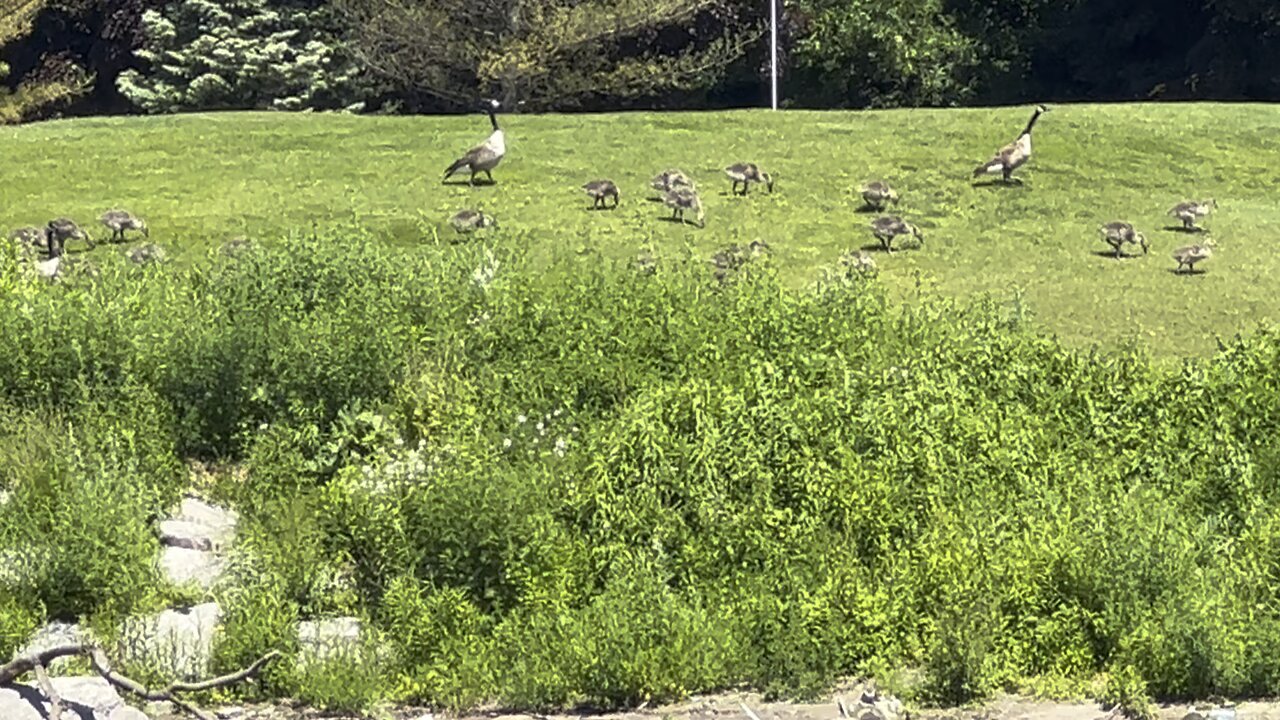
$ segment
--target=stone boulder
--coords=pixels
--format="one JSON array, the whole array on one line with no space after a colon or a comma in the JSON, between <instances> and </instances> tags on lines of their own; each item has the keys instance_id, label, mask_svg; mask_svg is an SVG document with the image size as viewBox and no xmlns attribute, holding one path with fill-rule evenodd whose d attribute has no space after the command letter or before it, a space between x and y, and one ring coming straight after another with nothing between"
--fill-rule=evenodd
<instances>
[{"instance_id":1,"label":"stone boulder","mask_svg":"<svg viewBox=\"0 0 1280 720\"><path fill-rule=\"evenodd\" d=\"M238 515L233 511L211 505L195 498L185 497L174 516L159 523L160 538L163 547L159 562L161 570L170 581L176 584L196 583L206 590L212 588L221 577L226 567L222 553L234 538Z\"/></svg>"},{"instance_id":2,"label":"stone boulder","mask_svg":"<svg viewBox=\"0 0 1280 720\"><path fill-rule=\"evenodd\" d=\"M166 676L192 680L207 677L212 657L215 633L222 618L222 611L216 603L206 603L185 609L170 609L153 616L129 619L121 626L120 649L122 659L143 664L156 669Z\"/></svg>"},{"instance_id":3,"label":"stone boulder","mask_svg":"<svg viewBox=\"0 0 1280 720\"><path fill-rule=\"evenodd\" d=\"M62 700L64 720L149 720L144 713L127 705L117 691L105 680L97 676L87 677L53 677L50 682ZM49 716L49 703L43 692L31 684L17 684L0 688L0 718L7 720L46 720Z\"/></svg>"}]
</instances>

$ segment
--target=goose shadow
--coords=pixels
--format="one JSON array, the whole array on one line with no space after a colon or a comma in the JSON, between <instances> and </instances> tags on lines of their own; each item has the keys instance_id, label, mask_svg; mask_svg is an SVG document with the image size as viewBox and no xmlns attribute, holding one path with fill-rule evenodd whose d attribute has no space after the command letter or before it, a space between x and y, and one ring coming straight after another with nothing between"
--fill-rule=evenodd
<instances>
[{"instance_id":1,"label":"goose shadow","mask_svg":"<svg viewBox=\"0 0 1280 720\"><path fill-rule=\"evenodd\" d=\"M697 223L689 220L675 217L667 216L663 215L658 218L659 221L675 224L686 225L697 228L704 227Z\"/></svg>"},{"instance_id":2,"label":"goose shadow","mask_svg":"<svg viewBox=\"0 0 1280 720\"><path fill-rule=\"evenodd\" d=\"M1144 254L1136 254L1122 253L1117 256L1114 251L1106 250L1092 250L1091 253L1095 256L1103 258L1123 260L1136 259L1144 257Z\"/></svg>"},{"instance_id":3,"label":"goose shadow","mask_svg":"<svg viewBox=\"0 0 1280 720\"><path fill-rule=\"evenodd\" d=\"M1002 180L988 180L972 182L971 186L976 188L997 189L1028 189L1029 187L1023 180L1016 179L1007 182Z\"/></svg>"},{"instance_id":4,"label":"goose shadow","mask_svg":"<svg viewBox=\"0 0 1280 720\"><path fill-rule=\"evenodd\" d=\"M466 179L451 179L442 181L442 185L457 186L487 187L497 185L496 180L478 179L473 183Z\"/></svg>"},{"instance_id":5,"label":"goose shadow","mask_svg":"<svg viewBox=\"0 0 1280 720\"><path fill-rule=\"evenodd\" d=\"M889 254L900 251L903 249L893 250L886 247L880 243L869 243L861 246L860 250L868 252L876 252L885 254Z\"/></svg>"},{"instance_id":6,"label":"goose shadow","mask_svg":"<svg viewBox=\"0 0 1280 720\"><path fill-rule=\"evenodd\" d=\"M1161 228L1166 231L1188 234L1193 234L1206 232L1204 227L1188 227L1181 225L1168 225Z\"/></svg>"},{"instance_id":7,"label":"goose shadow","mask_svg":"<svg viewBox=\"0 0 1280 720\"><path fill-rule=\"evenodd\" d=\"M887 208L878 208L875 206L867 204L863 204L854 210L855 213L866 214L873 214L887 212Z\"/></svg>"},{"instance_id":8,"label":"goose shadow","mask_svg":"<svg viewBox=\"0 0 1280 720\"><path fill-rule=\"evenodd\" d=\"M1203 269L1199 270L1190 269L1188 270L1184 270L1177 268L1169 268L1166 272L1178 276L1197 276L1204 275L1207 271Z\"/></svg>"},{"instance_id":9,"label":"goose shadow","mask_svg":"<svg viewBox=\"0 0 1280 720\"><path fill-rule=\"evenodd\" d=\"M589 206L584 209L589 212L608 211L616 210L618 206L610 204L611 205L597 205Z\"/></svg>"}]
</instances>

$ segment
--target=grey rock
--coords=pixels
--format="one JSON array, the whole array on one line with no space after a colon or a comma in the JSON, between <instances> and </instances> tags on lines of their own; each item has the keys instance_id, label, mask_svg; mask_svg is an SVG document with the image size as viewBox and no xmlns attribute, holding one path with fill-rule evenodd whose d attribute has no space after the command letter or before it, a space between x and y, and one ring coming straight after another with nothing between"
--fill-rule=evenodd
<instances>
[{"instance_id":1,"label":"grey rock","mask_svg":"<svg viewBox=\"0 0 1280 720\"><path fill-rule=\"evenodd\" d=\"M169 546L163 548L159 561L161 570L172 583L180 585L190 582L196 582L206 590L212 588L220 578L225 568L225 561L214 553Z\"/></svg>"},{"instance_id":2,"label":"grey rock","mask_svg":"<svg viewBox=\"0 0 1280 720\"><path fill-rule=\"evenodd\" d=\"M195 549L207 547L214 550L222 550L233 540L239 515L234 511L209 504L195 498L188 497L183 499L176 513L168 520L161 522L161 539L165 545Z\"/></svg>"},{"instance_id":3,"label":"grey rock","mask_svg":"<svg viewBox=\"0 0 1280 720\"><path fill-rule=\"evenodd\" d=\"M123 659L147 665L170 677L197 679L207 676L212 655L215 633L222 617L222 611L216 603L206 603L187 609L170 609L149 617L128 619L121 627L120 650Z\"/></svg>"},{"instance_id":4,"label":"grey rock","mask_svg":"<svg viewBox=\"0 0 1280 720\"><path fill-rule=\"evenodd\" d=\"M17 655L25 655L42 652L60 646L90 642L93 636L78 625L60 622L53 622L36 631L25 646L18 651ZM58 658L51 663L49 669L59 673L66 665L71 658Z\"/></svg>"},{"instance_id":5,"label":"grey rock","mask_svg":"<svg viewBox=\"0 0 1280 720\"><path fill-rule=\"evenodd\" d=\"M115 689L105 680L97 676L87 677L51 677L51 683L63 702L63 717L69 720L146 720L146 716L127 706ZM0 688L0 718L7 720L44 720L48 717L49 703L43 692L32 684L16 684Z\"/></svg>"}]
</instances>

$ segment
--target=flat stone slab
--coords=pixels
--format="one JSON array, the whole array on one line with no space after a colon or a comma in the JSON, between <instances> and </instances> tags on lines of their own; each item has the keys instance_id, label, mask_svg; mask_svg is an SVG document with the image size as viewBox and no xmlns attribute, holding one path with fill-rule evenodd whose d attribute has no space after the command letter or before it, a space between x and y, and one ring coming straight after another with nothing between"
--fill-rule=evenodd
<instances>
[{"instance_id":1,"label":"flat stone slab","mask_svg":"<svg viewBox=\"0 0 1280 720\"><path fill-rule=\"evenodd\" d=\"M176 514L172 517L160 523L161 540L164 545L169 546L210 551L222 550L234 539L238 516L237 512L206 503L196 498L187 497L182 500Z\"/></svg>"},{"instance_id":2,"label":"flat stone slab","mask_svg":"<svg viewBox=\"0 0 1280 720\"><path fill-rule=\"evenodd\" d=\"M53 677L50 682L62 700L64 720L148 720L145 714L134 708L128 706L114 688L105 680L96 676L84 677ZM0 718L7 720L47 720L50 706L42 691L31 684L16 684L0 688Z\"/></svg>"},{"instance_id":3,"label":"flat stone slab","mask_svg":"<svg viewBox=\"0 0 1280 720\"><path fill-rule=\"evenodd\" d=\"M361 649L362 624L359 619L352 617L338 617L325 619L302 621L298 623L298 637L300 648L298 661L301 666L313 661L356 659Z\"/></svg>"},{"instance_id":4,"label":"flat stone slab","mask_svg":"<svg viewBox=\"0 0 1280 720\"><path fill-rule=\"evenodd\" d=\"M170 609L153 616L127 619L121 626L120 652L125 659L155 668L167 676L185 679L201 679L207 675L212 656L215 633L222 618L222 611L216 603L205 603L186 609Z\"/></svg>"},{"instance_id":5,"label":"flat stone slab","mask_svg":"<svg viewBox=\"0 0 1280 720\"><path fill-rule=\"evenodd\" d=\"M194 581L207 591L215 585L224 571L226 564L222 557L214 553L179 547L167 546L162 549L159 560L160 569L171 582L179 585Z\"/></svg>"}]
</instances>

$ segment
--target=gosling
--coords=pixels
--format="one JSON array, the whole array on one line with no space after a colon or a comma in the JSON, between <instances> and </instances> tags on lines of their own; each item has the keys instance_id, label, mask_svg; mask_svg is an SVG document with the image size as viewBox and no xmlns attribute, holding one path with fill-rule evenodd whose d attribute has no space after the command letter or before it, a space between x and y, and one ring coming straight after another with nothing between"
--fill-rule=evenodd
<instances>
[{"instance_id":1,"label":"gosling","mask_svg":"<svg viewBox=\"0 0 1280 720\"><path fill-rule=\"evenodd\" d=\"M111 241L125 241L125 231L132 230L140 231L144 237L149 238L149 229L145 221L124 210L109 210L99 218L100 222L112 231Z\"/></svg>"},{"instance_id":2,"label":"gosling","mask_svg":"<svg viewBox=\"0 0 1280 720\"><path fill-rule=\"evenodd\" d=\"M908 223L898 216L883 216L873 221L870 225L873 234L880 242L884 250L889 253L893 252L892 243L895 238L905 235L914 236L920 244L924 244L924 235L918 228Z\"/></svg>"},{"instance_id":3,"label":"gosling","mask_svg":"<svg viewBox=\"0 0 1280 720\"><path fill-rule=\"evenodd\" d=\"M466 209L458 212L449 221L457 233L470 233L480 229L497 226L496 218L477 210Z\"/></svg>"},{"instance_id":4,"label":"gosling","mask_svg":"<svg viewBox=\"0 0 1280 720\"><path fill-rule=\"evenodd\" d=\"M1181 247L1173 251L1172 256L1178 263L1175 273L1182 273L1185 266L1187 273L1195 274L1195 264L1212 256L1215 243L1211 238L1202 243Z\"/></svg>"},{"instance_id":5,"label":"gosling","mask_svg":"<svg viewBox=\"0 0 1280 720\"><path fill-rule=\"evenodd\" d=\"M874 181L860 188L861 195L867 207L881 212L888 204L896 204L900 201L897 192L884 181Z\"/></svg>"},{"instance_id":6,"label":"gosling","mask_svg":"<svg viewBox=\"0 0 1280 720\"><path fill-rule=\"evenodd\" d=\"M77 239L85 241L90 249L94 249L95 245L91 237L72 220L64 217L50 221L47 226L46 233L50 249L55 239L59 243L60 249L65 246L66 240Z\"/></svg>"},{"instance_id":7,"label":"gosling","mask_svg":"<svg viewBox=\"0 0 1280 720\"><path fill-rule=\"evenodd\" d=\"M663 197L663 203L673 209L672 218L680 220L683 224L685 220L685 212L691 210L696 212L697 224L700 228L705 227L705 213L698 194L690 188L680 187L666 192Z\"/></svg>"},{"instance_id":8,"label":"gosling","mask_svg":"<svg viewBox=\"0 0 1280 720\"><path fill-rule=\"evenodd\" d=\"M1217 208L1216 200L1211 198L1205 201L1194 201L1179 203L1169 210L1168 214L1180 220L1183 224L1184 229L1190 231L1199 231L1203 229L1194 225L1197 219L1207 216L1213 209Z\"/></svg>"},{"instance_id":9,"label":"gosling","mask_svg":"<svg viewBox=\"0 0 1280 720\"><path fill-rule=\"evenodd\" d=\"M1103 225L1100 229L1104 241L1113 247L1115 259L1123 257L1122 246L1126 244L1137 244L1141 246L1144 255L1148 253L1149 246L1144 235L1136 231L1131 223L1116 221Z\"/></svg>"},{"instance_id":10,"label":"gosling","mask_svg":"<svg viewBox=\"0 0 1280 720\"><path fill-rule=\"evenodd\" d=\"M691 178L681 171L677 169L669 169L655 176L651 181L651 187L654 189L664 193L681 188L695 189L695 185Z\"/></svg>"},{"instance_id":11,"label":"gosling","mask_svg":"<svg viewBox=\"0 0 1280 720\"><path fill-rule=\"evenodd\" d=\"M597 180L588 182L581 186L584 191L594 200L593 204L593 208L604 209L606 198L612 198L612 207L617 209L620 199L619 189L613 181L605 179L606 180Z\"/></svg>"},{"instance_id":12,"label":"gosling","mask_svg":"<svg viewBox=\"0 0 1280 720\"><path fill-rule=\"evenodd\" d=\"M724 171L733 182L731 190L731 194L747 195L751 183L764 183L769 193L773 193L774 183L772 176L768 173L762 172L755 163L738 163L725 168ZM742 187L742 192L738 192L739 183Z\"/></svg>"}]
</instances>

